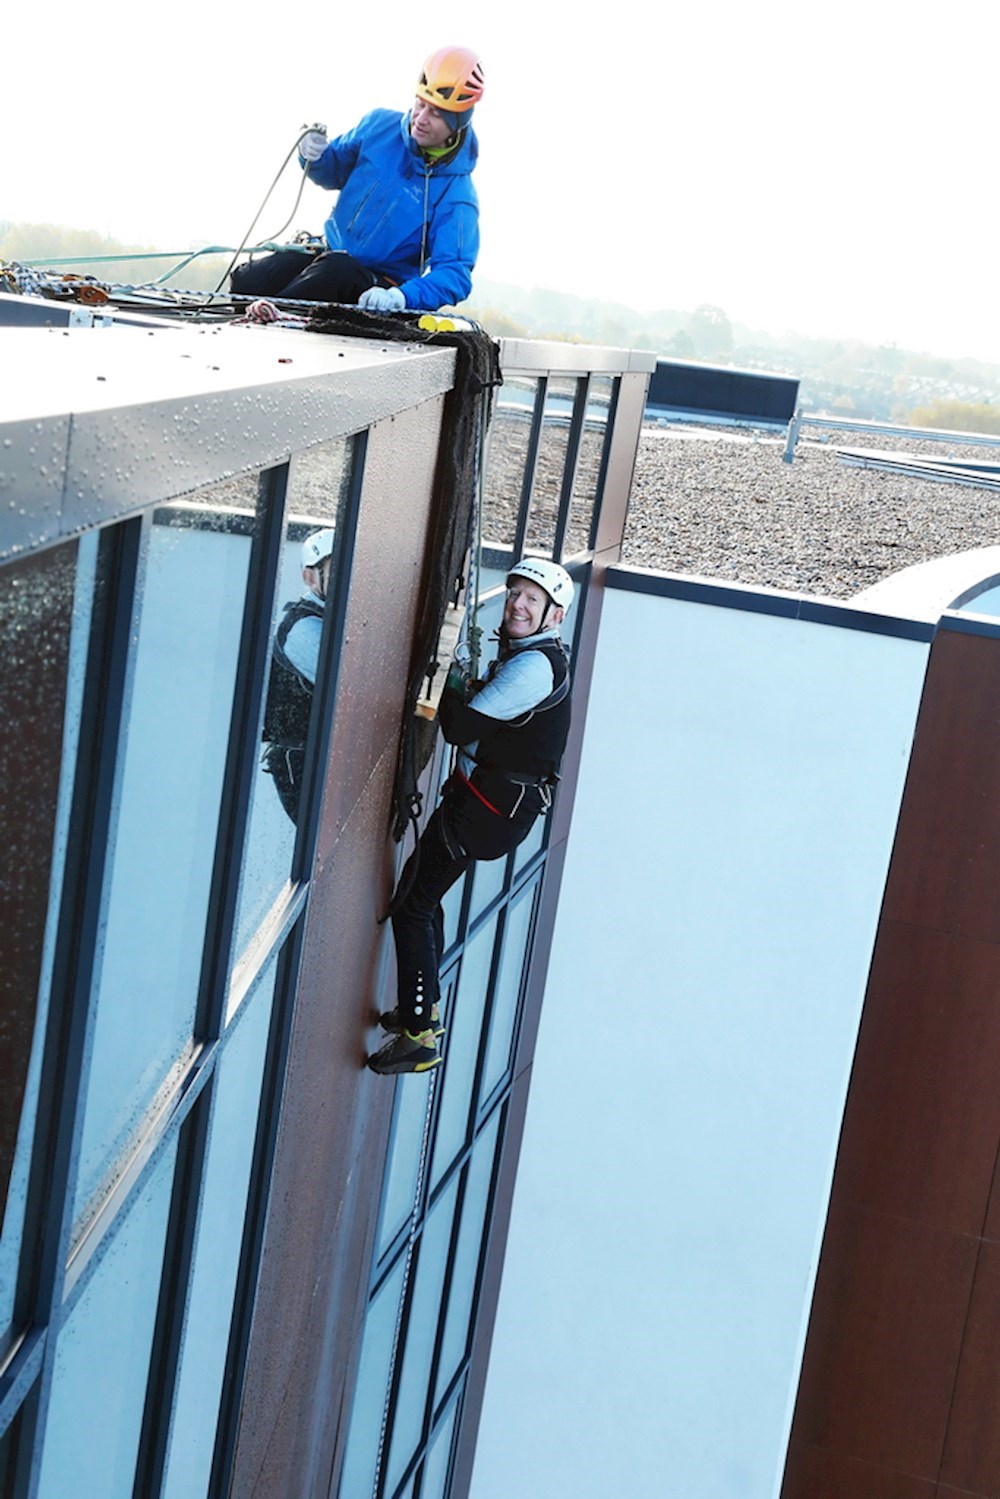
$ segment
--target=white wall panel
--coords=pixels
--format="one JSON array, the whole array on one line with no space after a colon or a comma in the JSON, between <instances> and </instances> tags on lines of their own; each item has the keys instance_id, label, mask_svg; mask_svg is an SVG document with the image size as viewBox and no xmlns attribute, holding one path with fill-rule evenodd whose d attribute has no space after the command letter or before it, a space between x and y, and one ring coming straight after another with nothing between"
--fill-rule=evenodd
<instances>
[{"instance_id":1,"label":"white wall panel","mask_svg":"<svg viewBox=\"0 0 1000 1499\"><path fill-rule=\"evenodd\" d=\"M605 602L577 796L538 1046L472 1490L473 1499L546 1499L561 1493L580 1499L771 1499L779 1485L845 1093L928 650L926 643L767 614L611 589Z\"/></svg>"}]
</instances>

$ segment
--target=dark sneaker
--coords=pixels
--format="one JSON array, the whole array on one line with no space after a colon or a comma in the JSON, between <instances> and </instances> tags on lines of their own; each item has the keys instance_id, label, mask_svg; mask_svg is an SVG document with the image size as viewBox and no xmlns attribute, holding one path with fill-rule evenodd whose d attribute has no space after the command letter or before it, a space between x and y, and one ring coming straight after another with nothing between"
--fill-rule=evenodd
<instances>
[{"instance_id":1,"label":"dark sneaker","mask_svg":"<svg viewBox=\"0 0 1000 1499\"><path fill-rule=\"evenodd\" d=\"M382 1075L425 1072L437 1066L441 1060L434 1031L429 1029L415 1035L404 1029L366 1060L368 1067L373 1071Z\"/></svg>"},{"instance_id":2,"label":"dark sneaker","mask_svg":"<svg viewBox=\"0 0 1000 1499\"><path fill-rule=\"evenodd\" d=\"M401 1020L397 1006L390 1011L381 1014L379 1023L384 1030L396 1034L402 1033L405 1028ZM430 1027L437 1038L444 1034L445 1027L441 1024L439 1006L435 1003L431 1008Z\"/></svg>"}]
</instances>

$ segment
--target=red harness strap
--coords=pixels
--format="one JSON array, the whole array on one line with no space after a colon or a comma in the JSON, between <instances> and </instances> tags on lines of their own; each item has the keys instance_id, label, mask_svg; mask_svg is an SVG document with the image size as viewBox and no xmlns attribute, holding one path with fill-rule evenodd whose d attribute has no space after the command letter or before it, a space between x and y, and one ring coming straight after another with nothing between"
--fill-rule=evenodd
<instances>
[{"instance_id":1,"label":"red harness strap","mask_svg":"<svg viewBox=\"0 0 1000 1499\"><path fill-rule=\"evenodd\" d=\"M457 767L454 773L457 777L480 802L496 815L502 817L503 815L472 783Z\"/></svg>"}]
</instances>

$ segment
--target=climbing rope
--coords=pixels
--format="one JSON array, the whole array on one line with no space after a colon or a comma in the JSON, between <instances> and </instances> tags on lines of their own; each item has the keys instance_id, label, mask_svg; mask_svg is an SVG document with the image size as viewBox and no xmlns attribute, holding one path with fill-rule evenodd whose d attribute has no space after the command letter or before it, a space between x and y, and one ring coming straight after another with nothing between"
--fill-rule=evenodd
<instances>
[{"instance_id":1,"label":"climbing rope","mask_svg":"<svg viewBox=\"0 0 1000 1499\"><path fill-rule=\"evenodd\" d=\"M292 146L284 158L241 242L228 265L212 295L217 295L232 271L239 257L243 253L252 234L269 200L293 155L297 154L299 145L306 135L315 130L321 130L325 135L325 125L304 125L300 130ZM270 237L277 240L289 225L297 212L308 173L304 169L301 174L294 205L288 218L276 235Z\"/></svg>"}]
</instances>

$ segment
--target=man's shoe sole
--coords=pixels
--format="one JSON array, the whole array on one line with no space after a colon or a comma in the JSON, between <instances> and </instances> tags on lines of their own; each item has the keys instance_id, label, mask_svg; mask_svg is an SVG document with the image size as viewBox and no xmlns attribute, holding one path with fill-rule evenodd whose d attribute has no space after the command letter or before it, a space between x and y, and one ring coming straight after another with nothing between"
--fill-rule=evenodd
<instances>
[{"instance_id":1,"label":"man's shoe sole","mask_svg":"<svg viewBox=\"0 0 1000 1499\"><path fill-rule=\"evenodd\" d=\"M411 1065L406 1065L406 1059L401 1059L400 1064L385 1067L376 1065L379 1055L375 1054L367 1059L367 1067L378 1075L392 1075L417 1074L432 1070L442 1062L441 1056L437 1055L432 1059L425 1061L419 1061Z\"/></svg>"}]
</instances>

